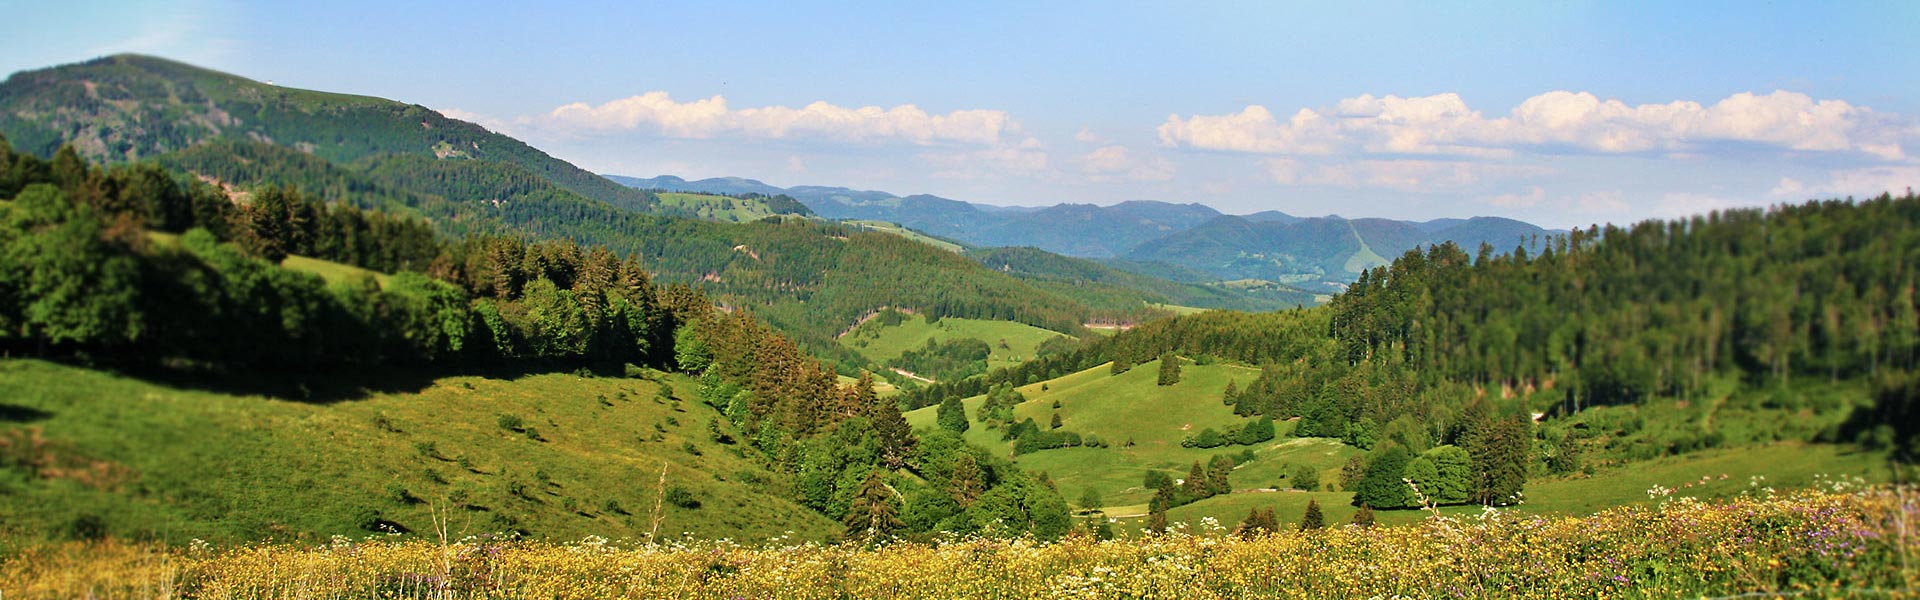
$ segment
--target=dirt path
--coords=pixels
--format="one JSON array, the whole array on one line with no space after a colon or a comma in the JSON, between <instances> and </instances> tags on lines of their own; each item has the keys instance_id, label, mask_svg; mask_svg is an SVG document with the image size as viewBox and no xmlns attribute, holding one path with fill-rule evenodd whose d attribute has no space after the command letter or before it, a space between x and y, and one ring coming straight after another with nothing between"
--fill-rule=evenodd
<instances>
[{"instance_id":1,"label":"dirt path","mask_svg":"<svg viewBox=\"0 0 1920 600\"><path fill-rule=\"evenodd\" d=\"M906 370L898 368L891 368L890 370L895 373L918 381L931 384L936 382L935 380L923 377Z\"/></svg>"}]
</instances>

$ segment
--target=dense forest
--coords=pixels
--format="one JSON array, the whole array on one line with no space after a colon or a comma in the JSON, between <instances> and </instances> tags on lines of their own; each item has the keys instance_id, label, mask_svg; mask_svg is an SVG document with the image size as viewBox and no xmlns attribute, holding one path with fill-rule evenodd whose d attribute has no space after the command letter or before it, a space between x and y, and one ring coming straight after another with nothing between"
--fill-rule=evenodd
<instances>
[{"instance_id":1,"label":"dense forest","mask_svg":"<svg viewBox=\"0 0 1920 600\"><path fill-rule=\"evenodd\" d=\"M152 164L97 168L64 147L49 161L15 152L0 137L0 261L0 348L11 354L45 355L217 373L238 368L310 372L348 366L398 365L444 368L540 368L623 363L684 370L703 378L703 397L729 416L730 426L712 428L717 439L745 431L745 442L794 479L795 499L830 516L845 516L853 534L959 531L1056 537L1068 528L1066 505L1046 482L942 433L916 440L894 402L877 399L870 378L843 388L833 372L745 310L720 311L701 292L679 285L657 286L640 264L601 247L480 235L444 241L420 220L310 199L283 187L255 188L242 203L197 180L183 185ZM371 273L330 284L318 276L277 265L294 254L393 272L383 283Z\"/></svg>"},{"instance_id":2,"label":"dense forest","mask_svg":"<svg viewBox=\"0 0 1920 600\"><path fill-rule=\"evenodd\" d=\"M1419 503L1401 479L1428 480L1429 501L1503 503L1517 500L1530 473L1560 473L1717 445L1786 439L1862 442L1910 462L1920 451L1913 382L1920 345L1920 307L1915 296L1920 247L1920 200L1911 195L1725 211L1678 221L1576 231L1530 255L1524 247L1502 256L1486 245L1472 256L1450 243L1408 252L1389 265L1370 270L1349 290L1324 307L1259 314L1216 312L1153 322L1105 340L963 381L939 383L908 392L906 404L915 407L1032 383L1112 362L1115 372L1170 352L1260 365L1262 375L1223 398L1241 414L1298 420L1294 435L1339 438L1371 453L1342 476L1359 503L1386 509Z\"/></svg>"}]
</instances>

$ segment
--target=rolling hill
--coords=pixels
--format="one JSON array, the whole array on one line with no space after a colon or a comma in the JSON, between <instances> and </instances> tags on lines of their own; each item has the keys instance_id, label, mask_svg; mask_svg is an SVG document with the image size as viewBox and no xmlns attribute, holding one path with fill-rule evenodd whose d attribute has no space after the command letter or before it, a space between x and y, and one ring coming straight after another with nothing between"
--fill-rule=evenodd
<instances>
[{"instance_id":1,"label":"rolling hill","mask_svg":"<svg viewBox=\"0 0 1920 600\"><path fill-rule=\"evenodd\" d=\"M238 199L260 184L288 185L319 198L425 218L442 234L527 236L589 243L644 260L657 280L695 286L726 307L747 307L818 354L843 364L849 374L865 362L861 356L838 345L832 337L878 306L900 306L936 315L1010 321L1075 334L1085 322L1136 322L1162 313L1151 306L1173 300L1153 290L1104 287L1097 296L1067 286L1045 289L942 249L858 226L829 224L805 217L805 206L783 203L780 196L754 198L693 194L659 197L580 170L519 142L417 106L375 98L284 88L152 57L119 55L82 63L19 73L0 84L0 133L18 150L46 157L64 143L106 162L153 159L175 171L216 185Z\"/></svg>"}]
</instances>

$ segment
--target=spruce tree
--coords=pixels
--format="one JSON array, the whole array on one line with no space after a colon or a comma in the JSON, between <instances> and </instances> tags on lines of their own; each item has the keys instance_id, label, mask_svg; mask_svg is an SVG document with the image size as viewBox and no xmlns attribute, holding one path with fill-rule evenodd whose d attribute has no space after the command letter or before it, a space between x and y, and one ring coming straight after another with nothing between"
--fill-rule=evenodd
<instances>
[{"instance_id":1,"label":"spruce tree","mask_svg":"<svg viewBox=\"0 0 1920 600\"><path fill-rule=\"evenodd\" d=\"M1161 386L1170 386L1178 383L1181 377L1179 357L1170 352L1163 354L1160 358L1160 365L1157 382Z\"/></svg>"},{"instance_id":2,"label":"spruce tree","mask_svg":"<svg viewBox=\"0 0 1920 600\"><path fill-rule=\"evenodd\" d=\"M1351 524L1362 527L1372 527L1375 523L1375 519L1373 511L1367 505L1362 504L1355 513L1351 519Z\"/></svg>"},{"instance_id":3,"label":"spruce tree","mask_svg":"<svg viewBox=\"0 0 1920 600\"><path fill-rule=\"evenodd\" d=\"M882 457L888 468L896 469L904 465L906 458L911 455L915 442L910 425L906 421L896 402L890 399L886 400L875 399L869 408L867 416L870 420L876 436L881 443Z\"/></svg>"},{"instance_id":4,"label":"spruce tree","mask_svg":"<svg viewBox=\"0 0 1920 600\"><path fill-rule=\"evenodd\" d=\"M970 508L977 499L982 495L984 488L981 469L971 453L963 453L956 461L948 486L948 495L963 509Z\"/></svg>"},{"instance_id":5,"label":"spruce tree","mask_svg":"<svg viewBox=\"0 0 1920 600\"><path fill-rule=\"evenodd\" d=\"M1168 528L1168 519L1164 508L1157 510L1151 510L1149 514L1146 526L1146 532L1152 534L1157 534L1166 532Z\"/></svg>"},{"instance_id":6,"label":"spruce tree","mask_svg":"<svg viewBox=\"0 0 1920 600\"><path fill-rule=\"evenodd\" d=\"M886 485L882 471L876 469L870 472L853 499L843 520L849 538L862 539L878 539L904 524L898 519L899 509L895 504L894 491Z\"/></svg>"},{"instance_id":7,"label":"spruce tree","mask_svg":"<svg viewBox=\"0 0 1920 600\"><path fill-rule=\"evenodd\" d=\"M1316 500L1310 499L1309 503L1306 508L1300 527L1301 531L1317 530L1324 528L1325 524L1323 515L1321 509Z\"/></svg>"},{"instance_id":8,"label":"spruce tree","mask_svg":"<svg viewBox=\"0 0 1920 600\"><path fill-rule=\"evenodd\" d=\"M1197 500L1211 496L1212 487L1208 478L1208 473L1199 461L1194 461L1186 478L1181 485L1181 490L1188 498Z\"/></svg>"}]
</instances>

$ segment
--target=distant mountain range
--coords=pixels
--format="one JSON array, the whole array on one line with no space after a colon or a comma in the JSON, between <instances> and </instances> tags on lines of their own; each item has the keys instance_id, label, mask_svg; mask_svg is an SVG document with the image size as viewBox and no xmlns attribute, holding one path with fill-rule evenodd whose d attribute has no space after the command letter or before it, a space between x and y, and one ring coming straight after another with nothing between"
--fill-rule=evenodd
<instances>
[{"instance_id":1,"label":"distant mountain range","mask_svg":"<svg viewBox=\"0 0 1920 600\"><path fill-rule=\"evenodd\" d=\"M1451 241L1473 251L1484 242L1502 253L1555 232L1525 222L1495 217L1455 218L1418 222L1383 219L1347 219L1336 216L1305 218L1274 211L1229 216L1204 205L1137 200L1110 205L1062 204L1046 207L1001 207L925 195L900 196L886 192L822 186L777 187L753 179L724 177L692 181L669 175L647 179L608 175L608 179L640 189L731 194L785 195L794 198L823 218L887 221L977 247L1033 247L1059 254L1100 260L1118 269L1184 281L1194 281L1196 272L1214 280L1258 280L1291 284L1324 291L1340 288L1363 270L1385 264L1410 249Z\"/></svg>"}]
</instances>

